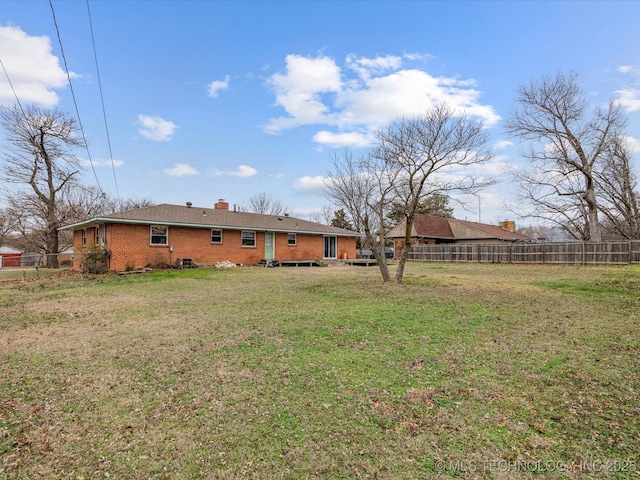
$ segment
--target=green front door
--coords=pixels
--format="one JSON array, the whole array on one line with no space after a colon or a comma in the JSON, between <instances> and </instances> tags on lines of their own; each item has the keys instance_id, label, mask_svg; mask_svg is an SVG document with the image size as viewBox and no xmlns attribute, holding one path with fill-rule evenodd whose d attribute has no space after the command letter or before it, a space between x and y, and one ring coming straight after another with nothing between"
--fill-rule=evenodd
<instances>
[{"instance_id":1,"label":"green front door","mask_svg":"<svg viewBox=\"0 0 640 480\"><path fill-rule=\"evenodd\" d=\"M273 232L265 232L265 248L264 257L266 260L270 260L274 259L274 239Z\"/></svg>"}]
</instances>

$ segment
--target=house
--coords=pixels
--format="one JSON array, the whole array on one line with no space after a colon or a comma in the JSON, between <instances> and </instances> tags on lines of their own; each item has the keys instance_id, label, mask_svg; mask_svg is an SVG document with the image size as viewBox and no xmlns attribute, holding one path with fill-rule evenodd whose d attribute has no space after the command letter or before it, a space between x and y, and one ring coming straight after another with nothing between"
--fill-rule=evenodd
<instances>
[{"instance_id":1,"label":"house","mask_svg":"<svg viewBox=\"0 0 640 480\"><path fill-rule=\"evenodd\" d=\"M475 222L422 214L417 214L414 219L410 242L415 245L449 243L463 243L467 244L474 243L491 244L509 242L530 242L534 239L515 231L515 222L511 221L502 222L497 226ZM393 241L397 257L399 256L405 237L405 230L406 222L403 221L390 230L384 237Z\"/></svg>"},{"instance_id":2,"label":"house","mask_svg":"<svg viewBox=\"0 0 640 480\"><path fill-rule=\"evenodd\" d=\"M185 206L165 204L135 209L119 213L92 218L85 221L61 227L73 231L73 246L75 254L72 267L75 271L83 268L83 259L88 257L84 253L103 251L107 253L107 270L120 271L165 265L180 266L194 265L208 266L225 261L246 265L258 264L263 260L293 261L347 258L355 258L358 233L292 217L288 215L267 215L230 210L227 202L220 200L211 208L194 207L189 201Z\"/></svg>"}]
</instances>

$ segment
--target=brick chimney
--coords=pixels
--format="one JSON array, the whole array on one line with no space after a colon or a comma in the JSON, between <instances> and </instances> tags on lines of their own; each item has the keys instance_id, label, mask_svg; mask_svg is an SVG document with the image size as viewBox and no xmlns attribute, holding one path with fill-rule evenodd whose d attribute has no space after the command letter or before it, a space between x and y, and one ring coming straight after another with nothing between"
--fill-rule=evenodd
<instances>
[{"instance_id":1,"label":"brick chimney","mask_svg":"<svg viewBox=\"0 0 640 480\"><path fill-rule=\"evenodd\" d=\"M225 199L219 199L214 205L214 209L221 210L228 210L229 208L229 203L225 201L223 200Z\"/></svg>"},{"instance_id":2,"label":"brick chimney","mask_svg":"<svg viewBox=\"0 0 640 480\"><path fill-rule=\"evenodd\" d=\"M516 230L515 221L509 220L507 221L501 221L499 224L500 227L510 232L515 233Z\"/></svg>"}]
</instances>

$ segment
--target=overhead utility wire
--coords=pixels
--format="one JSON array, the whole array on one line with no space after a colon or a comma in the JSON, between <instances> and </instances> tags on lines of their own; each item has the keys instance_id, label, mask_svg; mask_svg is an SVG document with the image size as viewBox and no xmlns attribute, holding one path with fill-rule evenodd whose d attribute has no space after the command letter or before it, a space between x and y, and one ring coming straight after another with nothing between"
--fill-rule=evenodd
<instances>
[{"instance_id":1,"label":"overhead utility wire","mask_svg":"<svg viewBox=\"0 0 640 480\"><path fill-rule=\"evenodd\" d=\"M9 76L7 71L1 58L0 59L0 65L1 65L4 72L7 80L15 98L18 105L23 115L23 116L27 117L21 103L15 90Z\"/></svg>"},{"instance_id":2,"label":"overhead utility wire","mask_svg":"<svg viewBox=\"0 0 640 480\"><path fill-rule=\"evenodd\" d=\"M100 191L104 196L104 192L102 189L96 173L93 161L89 149L81 119L74 91L69 72L58 25L52 0L49 0L51 10L59 44L69 85L79 124L79 127L82 135L83 141L93 173Z\"/></svg>"},{"instance_id":3,"label":"overhead utility wire","mask_svg":"<svg viewBox=\"0 0 640 480\"><path fill-rule=\"evenodd\" d=\"M100 74L98 63L93 29L90 9L89 4L89 0L86 0L87 10L91 35L91 39L92 43L97 75L100 96L104 122L108 146L110 161L112 168L116 192L116 197L120 203L120 199L118 185L114 163L110 138L106 113Z\"/></svg>"}]
</instances>

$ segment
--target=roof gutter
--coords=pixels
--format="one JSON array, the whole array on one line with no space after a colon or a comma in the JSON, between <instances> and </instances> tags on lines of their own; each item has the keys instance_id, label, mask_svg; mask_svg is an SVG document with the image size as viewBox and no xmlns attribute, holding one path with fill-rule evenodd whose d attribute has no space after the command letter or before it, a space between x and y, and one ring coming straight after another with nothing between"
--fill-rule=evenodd
<instances>
[{"instance_id":1,"label":"roof gutter","mask_svg":"<svg viewBox=\"0 0 640 480\"><path fill-rule=\"evenodd\" d=\"M209 224L195 224L174 222L142 220L118 219L103 217L98 217L92 219L64 226L57 229L60 230L74 230L79 228L92 226L97 224L106 223L114 223L136 225L148 225L171 226L228 230L235 230L240 231L244 230L276 232L283 233L293 233L314 234L347 237L365 237L365 235L357 232L347 233L326 232L313 230L306 230L258 227L221 225Z\"/></svg>"}]
</instances>

